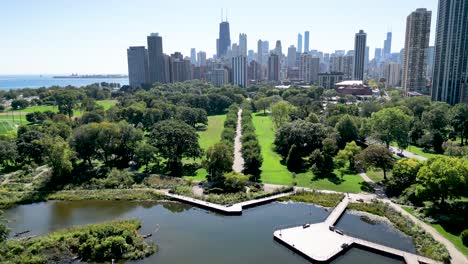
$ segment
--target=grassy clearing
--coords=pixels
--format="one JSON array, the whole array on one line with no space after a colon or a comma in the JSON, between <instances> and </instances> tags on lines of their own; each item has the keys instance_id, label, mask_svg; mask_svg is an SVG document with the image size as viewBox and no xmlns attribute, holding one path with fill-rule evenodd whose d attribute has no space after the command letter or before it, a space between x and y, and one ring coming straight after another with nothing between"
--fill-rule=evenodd
<instances>
[{"instance_id":1,"label":"grassy clearing","mask_svg":"<svg viewBox=\"0 0 468 264\"><path fill-rule=\"evenodd\" d=\"M415 154L429 159L430 158L434 158L442 155L440 154L431 153L429 152L425 152L422 148L412 145L409 146L409 147L405 149L407 151ZM391 145L395 147L398 147L396 143L392 143Z\"/></svg>"},{"instance_id":2,"label":"grassy clearing","mask_svg":"<svg viewBox=\"0 0 468 264\"><path fill-rule=\"evenodd\" d=\"M456 235L448 232L439 224L430 223L425 221L425 223L431 226L435 229L444 237L448 240L460 251L467 256L468 256L468 247L464 246L461 239L459 235ZM403 207L404 210L416 217L422 220L418 215L414 209L410 207Z\"/></svg>"},{"instance_id":3,"label":"grassy clearing","mask_svg":"<svg viewBox=\"0 0 468 264\"><path fill-rule=\"evenodd\" d=\"M270 117L256 114L254 114L253 117L254 126L261 146L263 159L261 179L263 183L268 183L286 185L290 185L296 182L297 186L307 187L317 189L331 190L343 192L356 193L361 191L361 183L363 182L360 176L353 172L346 172L341 179L341 173L337 170L335 170L335 174L340 176L333 178L317 179L311 171L308 171L304 173L297 174L294 180L292 174L285 165L281 164L282 157L277 153L274 150L275 128Z\"/></svg>"},{"instance_id":4,"label":"grassy clearing","mask_svg":"<svg viewBox=\"0 0 468 264\"><path fill-rule=\"evenodd\" d=\"M302 191L290 196L281 198L278 200L283 201L289 201L309 203L315 204L326 207L334 207L342 200L344 196L343 194L333 193L324 193L316 192Z\"/></svg>"},{"instance_id":5,"label":"grassy clearing","mask_svg":"<svg viewBox=\"0 0 468 264\"><path fill-rule=\"evenodd\" d=\"M367 176L373 180L375 182L379 182L383 180L384 179L383 172L381 169L370 169L366 171ZM391 171L387 171L387 177L389 177L393 174L392 173Z\"/></svg>"},{"instance_id":6,"label":"grassy clearing","mask_svg":"<svg viewBox=\"0 0 468 264\"><path fill-rule=\"evenodd\" d=\"M214 116L208 116L208 125L205 131L198 131L200 148L207 150L211 146L217 143L221 140L221 134L223 130L224 122L226 118L226 115L218 115ZM207 174L206 170L202 168L197 171L195 176L186 176L187 179L197 180L200 181L204 181Z\"/></svg>"},{"instance_id":7,"label":"grassy clearing","mask_svg":"<svg viewBox=\"0 0 468 264\"><path fill-rule=\"evenodd\" d=\"M12 239L7 241L0 249L0 262L5 263L69 263L73 262L75 256L84 261L89 263L102 262L110 263L115 261L132 260L142 259L157 252L157 246L147 243L142 236L136 231L141 227L141 223L136 220L128 220L126 221L115 221L81 227L76 227L52 233L46 236L23 240Z\"/></svg>"}]
</instances>

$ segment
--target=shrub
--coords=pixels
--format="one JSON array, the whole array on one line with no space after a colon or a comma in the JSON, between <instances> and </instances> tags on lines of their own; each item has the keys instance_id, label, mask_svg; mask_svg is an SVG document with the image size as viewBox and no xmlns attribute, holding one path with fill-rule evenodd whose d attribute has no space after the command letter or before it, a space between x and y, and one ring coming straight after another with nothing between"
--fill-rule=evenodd
<instances>
[{"instance_id":1,"label":"shrub","mask_svg":"<svg viewBox=\"0 0 468 264\"><path fill-rule=\"evenodd\" d=\"M460 237L462 241L463 245L467 246L468 248L468 229L465 229L460 235Z\"/></svg>"}]
</instances>

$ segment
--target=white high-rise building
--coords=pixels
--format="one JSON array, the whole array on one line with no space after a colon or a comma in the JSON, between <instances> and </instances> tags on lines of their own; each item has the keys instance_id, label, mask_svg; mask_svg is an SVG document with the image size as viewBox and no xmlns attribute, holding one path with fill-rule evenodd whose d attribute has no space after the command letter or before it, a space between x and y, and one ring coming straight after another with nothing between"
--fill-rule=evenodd
<instances>
[{"instance_id":1,"label":"white high-rise building","mask_svg":"<svg viewBox=\"0 0 468 264\"><path fill-rule=\"evenodd\" d=\"M241 56L233 57L232 60L233 85L236 85L244 88L247 87L247 57L242 55Z\"/></svg>"}]
</instances>

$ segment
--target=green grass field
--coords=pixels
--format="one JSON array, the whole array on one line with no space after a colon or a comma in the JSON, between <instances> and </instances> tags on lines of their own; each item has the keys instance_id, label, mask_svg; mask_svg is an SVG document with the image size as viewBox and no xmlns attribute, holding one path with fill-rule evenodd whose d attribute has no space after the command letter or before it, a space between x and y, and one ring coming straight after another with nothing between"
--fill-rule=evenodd
<instances>
[{"instance_id":1,"label":"green grass field","mask_svg":"<svg viewBox=\"0 0 468 264\"><path fill-rule=\"evenodd\" d=\"M366 172L367 176L375 182L379 182L383 180L384 179L383 172L381 169L368 169ZM387 171L387 177L389 177L393 174L392 173L391 171Z\"/></svg>"},{"instance_id":2,"label":"green grass field","mask_svg":"<svg viewBox=\"0 0 468 264\"><path fill-rule=\"evenodd\" d=\"M221 134L224 128L224 122L227 116L223 115L219 115L215 116L208 116L208 125L206 131L198 131L199 137L199 144L202 149L207 150L211 146L221 141ZM200 181L204 181L207 173L205 169L198 169L196 176L189 177L191 176L185 177L188 179L196 180Z\"/></svg>"},{"instance_id":3,"label":"green grass field","mask_svg":"<svg viewBox=\"0 0 468 264\"><path fill-rule=\"evenodd\" d=\"M409 146L409 147L404 150L411 152L415 154L429 159L429 158L433 158L438 156L442 156L440 154L436 154L428 152L425 152L422 148L412 145ZM398 147L396 143L392 143L391 145L395 147Z\"/></svg>"},{"instance_id":4,"label":"green grass field","mask_svg":"<svg viewBox=\"0 0 468 264\"><path fill-rule=\"evenodd\" d=\"M293 184L294 180L297 183L297 186L308 187L316 189L323 189L344 192L357 193L361 191L362 178L358 175L354 173L345 173L342 178L339 171L335 169L335 174L340 176L332 179L327 178L323 179L316 179L312 172L310 170L304 173L297 174L295 179L293 179L292 173L285 166L281 164L282 157L277 153L274 150L275 129L271 119L269 116L257 115L254 114L253 121L262 151L263 163L261 168L262 172L261 176L262 182L267 183L287 185Z\"/></svg>"},{"instance_id":5,"label":"green grass field","mask_svg":"<svg viewBox=\"0 0 468 264\"><path fill-rule=\"evenodd\" d=\"M468 256L468 247L464 246L460 237L460 236L455 235L446 231L440 224L433 224L426 222L426 223L430 225L435 229L444 237L452 243L458 249L465 255ZM410 207L402 207L404 210L413 215L417 217L414 209Z\"/></svg>"}]
</instances>

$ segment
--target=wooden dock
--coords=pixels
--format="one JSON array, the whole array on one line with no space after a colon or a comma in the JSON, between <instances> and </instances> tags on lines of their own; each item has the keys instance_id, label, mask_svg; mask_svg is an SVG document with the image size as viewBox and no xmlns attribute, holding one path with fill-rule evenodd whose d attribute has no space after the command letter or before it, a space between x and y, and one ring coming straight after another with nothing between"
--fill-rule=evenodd
<instances>
[{"instance_id":1,"label":"wooden dock","mask_svg":"<svg viewBox=\"0 0 468 264\"><path fill-rule=\"evenodd\" d=\"M241 215L243 210L244 209L253 207L271 202L283 197L289 196L295 192L283 193L279 194L258 199L255 199L231 205L221 205L204 201L190 197L183 196L166 192L165 195L181 202L187 203L195 206L214 211L227 215Z\"/></svg>"},{"instance_id":2,"label":"wooden dock","mask_svg":"<svg viewBox=\"0 0 468 264\"><path fill-rule=\"evenodd\" d=\"M356 238L339 233L335 230L334 226L346 209L350 200L346 196L335 208L330 214L324 222L313 224L306 224L301 226L274 231L274 239L276 240L310 260L317 262L329 262L339 255L344 253L349 248L353 246L361 247L374 252L386 255L404 260L408 264L418 264L422 263L429 264L441 264L443 263L422 256L375 243L361 239Z\"/></svg>"}]
</instances>

